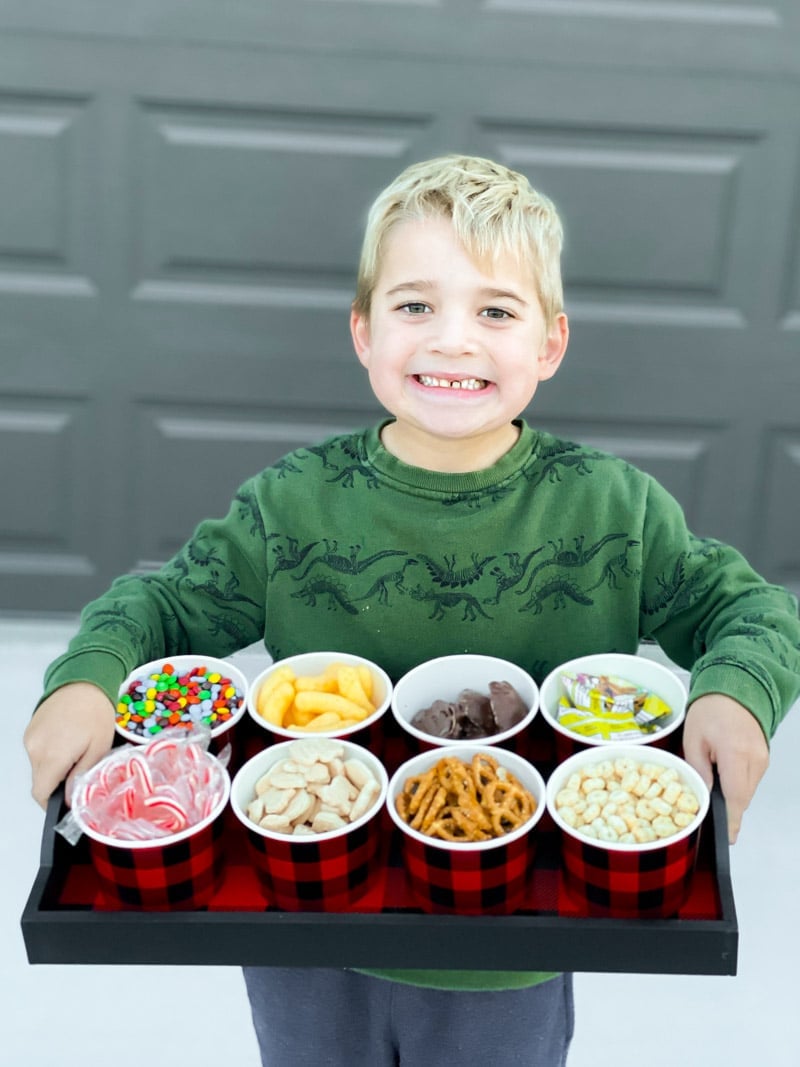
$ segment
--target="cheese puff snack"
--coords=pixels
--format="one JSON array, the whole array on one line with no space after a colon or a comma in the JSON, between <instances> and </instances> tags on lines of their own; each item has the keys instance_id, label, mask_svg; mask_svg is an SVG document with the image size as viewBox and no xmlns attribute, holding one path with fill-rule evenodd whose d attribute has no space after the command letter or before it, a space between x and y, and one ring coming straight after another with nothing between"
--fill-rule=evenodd
<instances>
[{"instance_id":1,"label":"cheese puff snack","mask_svg":"<svg viewBox=\"0 0 800 1067\"><path fill-rule=\"evenodd\" d=\"M351 727L365 720L378 708L373 699L373 679L369 668L363 665L356 666L334 662L318 675L297 675L287 666L279 668L266 679L256 696L256 707L260 716L274 726L300 732L324 732Z\"/></svg>"}]
</instances>

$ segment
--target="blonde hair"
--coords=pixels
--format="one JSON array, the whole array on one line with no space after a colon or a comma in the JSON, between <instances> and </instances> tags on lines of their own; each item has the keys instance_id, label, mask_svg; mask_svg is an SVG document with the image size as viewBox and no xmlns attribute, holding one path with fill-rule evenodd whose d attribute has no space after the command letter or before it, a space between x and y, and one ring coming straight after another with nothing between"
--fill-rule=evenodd
<instances>
[{"instance_id":1,"label":"blonde hair","mask_svg":"<svg viewBox=\"0 0 800 1067\"><path fill-rule=\"evenodd\" d=\"M439 217L451 218L457 236L469 254L479 263L492 262L504 252L514 255L521 266L532 272L546 323L549 327L564 307L560 264L563 230L555 205L546 197L534 190L525 176L490 160L472 156L452 154L413 164L401 173L377 198L369 211L360 261L354 309L368 317L375 285L380 271L387 237L395 225L403 221Z\"/></svg>"}]
</instances>

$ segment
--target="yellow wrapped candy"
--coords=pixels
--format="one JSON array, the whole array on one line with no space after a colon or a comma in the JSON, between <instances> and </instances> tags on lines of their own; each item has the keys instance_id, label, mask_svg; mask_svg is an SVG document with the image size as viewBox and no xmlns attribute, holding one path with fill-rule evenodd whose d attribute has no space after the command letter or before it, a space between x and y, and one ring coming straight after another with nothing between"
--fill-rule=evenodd
<instances>
[{"instance_id":1,"label":"yellow wrapped candy","mask_svg":"<svg viewBox=\"0 0 800 1067\"><path fill-rule=\"evenodd\" d=\"M664 726L672 711L671 707L659 696L627 680L611 675L592 675L581 672L565 672L560 676L566 694L559 699L558 722L581 736L601 736L605 739L624 740L640 737L642 733L650 733Z\"/></svg>"}]
</instances>

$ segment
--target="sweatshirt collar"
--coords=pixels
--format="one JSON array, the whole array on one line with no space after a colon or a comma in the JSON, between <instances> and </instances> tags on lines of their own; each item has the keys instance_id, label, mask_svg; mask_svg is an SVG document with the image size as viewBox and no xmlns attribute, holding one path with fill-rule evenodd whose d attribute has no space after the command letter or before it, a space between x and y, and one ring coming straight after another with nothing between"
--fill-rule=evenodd
<instances>
[{"instance_id":1,"label":"sweatshirt collar","mask_svg":"<svg viewBox=\"0 0 800 1067\"><path fill-rule=\"evenodd\" d=\"M390 453L382 444L380 436L383 429L392 420L387 419L367 430L365 437L366 457L370 465L385 478L410 488L449 494L482 491L506 481L517 473L532 458L537 446L537 435L524 420L514 420L520 429L519 437L510 450L506 453L491 467L476 471L460 473L444 473L408 465Z\"/></svg>"}]
</instances>

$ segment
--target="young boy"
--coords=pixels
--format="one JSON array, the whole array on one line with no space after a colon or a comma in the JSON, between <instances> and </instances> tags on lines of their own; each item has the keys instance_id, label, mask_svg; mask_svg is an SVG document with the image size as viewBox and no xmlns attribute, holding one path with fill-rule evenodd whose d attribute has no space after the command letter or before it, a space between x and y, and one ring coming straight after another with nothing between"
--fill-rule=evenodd
<instances>
[{"instance_id":1,"label":"young boy","mask_svg":"<svg viewBox=\"0 0 800 1067\"><path fill-rule=\"evenodd\" d=\"M731 547L691 535L678 505L653 479L615 458L536 431L519 418L539 386L557 372L569 340L560 282L561 225L554 207L519 174L482 158L450 156L411 166L377 198L369 216L351 322L355 351L389 417L374 429L338 436L295 454L244 483L224 520L202 522L187 546L155 576L122 578L84 611L80 633L47 673L45 695L26 732L35 796L42 804L58 783L91 766L112 744L116 689L128 671L142 661L193 650L223 656L261 639L275 658L324 647L360 653L380 663L394 679L424 659L464 650L504 656L541 679L555 665L580 654L602 651L635 652L642 637L657 640L675 662L693 669L684 753L710 784L715 764L727 802L731 842L768 761L768 741L800 690L800 628L795 600L783 589L766 584ZM571 977L539 973L395 971L373 975L354 971L250 968L245 974L264 1065L468 1065L494 1061L554 1067L565 1063L572 1030Z\"/></svg>"}]
</instances>

